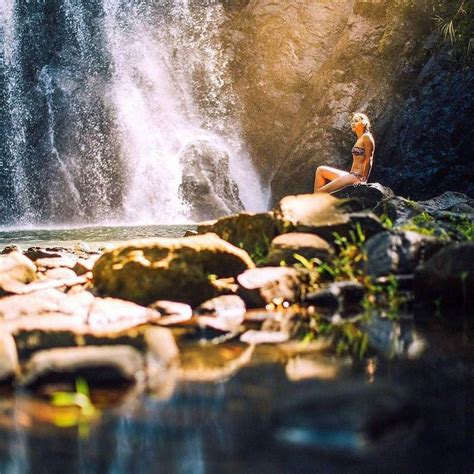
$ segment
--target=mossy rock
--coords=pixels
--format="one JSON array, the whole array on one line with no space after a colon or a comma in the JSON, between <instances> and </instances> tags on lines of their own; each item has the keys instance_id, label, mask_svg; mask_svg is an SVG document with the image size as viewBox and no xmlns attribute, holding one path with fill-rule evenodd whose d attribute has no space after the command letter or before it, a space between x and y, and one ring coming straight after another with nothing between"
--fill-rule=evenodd
<instances>
[{"instance_id":1,"label":"mossy rock","mask_svg":"<svg viewBox=\"0 0 474 474\"><path fill-rule=\"evenodd\" d=\"M93 270L93 279L95 287L99 293L132 301L145 305L161 299L183 302L195 306L217 295L217 291L212 282L212 278L234 277L254 265L247 252L234 246L213 234L206 234L191 237L173 239L159 238L132 241L104 253L95 264Z\"/></svg>"},{"instance_id":2,"label":"mossy rock","mask_svg":"<svg viewBox=\"0 0 474 474\"><path fill-rule=\"evenodd\" d=\"M228 242L247 251L251 255L258 258L263 258L268 251L269 245L272 240L278 233L277 221L273 212L259 213L241 212L213 221L204 222L199 225L197 229L198 234L202 234L208 232L212 232Z\"/></svg>"}]
</instances>

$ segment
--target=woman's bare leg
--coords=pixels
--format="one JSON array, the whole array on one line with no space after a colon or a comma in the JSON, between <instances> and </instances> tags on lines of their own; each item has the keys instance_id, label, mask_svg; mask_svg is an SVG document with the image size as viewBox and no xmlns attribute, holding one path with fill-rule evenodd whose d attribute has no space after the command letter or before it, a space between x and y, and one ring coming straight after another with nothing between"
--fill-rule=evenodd
<instances>
[{"instance_id":1,"label":"woman's bare leg","mask_svg":"<svg viewBox=\"0 0 474 474\"><path fill-rule=\"evenodd\" d=\"M330 182L338 178L348 174L347 172L330 167L326 166L321 166L317 168L315 175L314 192L320 191L319 190Z\"/></svg>"},{"instance_id":2,"label":"woman's bare leg","mask_svg":"<svg viewBox=\"0 0 474 474\"><path fill-rule=\"evenodd\" d=\"M348 173L335 179L320 188L319 188L317 192L323 192L330 193L336 191L345 187L349 185L355 184L361 182L359 178Z\"/></svg>"}]
</instances>

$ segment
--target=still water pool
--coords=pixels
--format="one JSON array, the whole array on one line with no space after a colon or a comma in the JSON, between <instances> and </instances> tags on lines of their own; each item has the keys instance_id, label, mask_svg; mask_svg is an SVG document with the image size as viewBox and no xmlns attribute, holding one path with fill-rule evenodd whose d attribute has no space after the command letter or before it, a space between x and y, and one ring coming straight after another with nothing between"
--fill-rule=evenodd
<instances>
[{"instance_id":1,"label":"still water pool","mask_svg":"<svg viewBox=\"0 0 474 474\"><path fill-rule=\"evenodd\" d=\"M68 247L73 246L80 241L87 243L94 250L101 247L106 243L113 243L133 239L137 239L153 237L182 237L187 230L195 230L196 224L182 224L180 225L154 225L132 226L96 226L73 228L18 229L12 229L0 228L0 247L14 243L26 248L30 246L64 246Z\"/></svg>"},{"instance_id":2,"label":"still water pool","mask_svg":"<svg viewBox=\"0 0 474 474\"><path fill-rule=\"evenodd\" d=\"M96 410L93 416L82 417L75 407L53 407L49 401L52 388L34 392L5 388L0 393L0 474L44 473L124 474L133 473L398 473L471 473L474 469L474 326L472 318L465 314L429 316L408 323L426 343L426 352L417 359L402 357L387 358L372 352L362 360L354 360L302 343L251 346L233 341L215 345L203 344L202 340L179 339L181 366L167 372L155 387L91 387L91 398ZM72 245L80 240L98 248L106 242L154 236L180 236L193 225L177 226L117 227L98 227L77 229L0 231L0 245L17 243L23 246Z\"/></svg>"}]
</instances>

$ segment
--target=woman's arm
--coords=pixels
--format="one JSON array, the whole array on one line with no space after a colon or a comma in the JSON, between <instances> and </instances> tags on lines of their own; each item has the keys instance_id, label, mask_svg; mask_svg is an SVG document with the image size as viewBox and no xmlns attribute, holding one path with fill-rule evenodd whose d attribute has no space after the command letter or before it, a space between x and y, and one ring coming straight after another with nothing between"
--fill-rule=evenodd
<instances>
[{"instance_id":1,"label":"woman's arm","mask_svg":"<svg viewBox=\"0 0 474 474\"><path fill-rule=\"evenodd\" d=\"M374 151L375 146L372 137L367 134L363 135L363 142L365 153L363 175L366 181L367 181L371 171Z\"/></svg>"}]
</instances>

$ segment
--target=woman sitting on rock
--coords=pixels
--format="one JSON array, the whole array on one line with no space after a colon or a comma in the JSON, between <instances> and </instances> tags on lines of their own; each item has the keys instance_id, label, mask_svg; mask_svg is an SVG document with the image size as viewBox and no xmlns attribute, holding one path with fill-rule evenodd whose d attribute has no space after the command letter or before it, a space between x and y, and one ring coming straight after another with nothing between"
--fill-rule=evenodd
<instances>
[{"instance_id":1,"label":"woman sitting on rock","mask_svg":"<svg viewBox=\"0 0 474 474\"><path fill-rule=\"evenodd\" d=\"M370 122L367 116L361 113L355 113L352 118L351 125L352 130L356 133L357 139L352 149L352 154L353 160L350 172L345 171L326 166L321 166L317 168L315 176L314 192L324 192L331 193L349 185L366 182L371 170L375 147L375 143L372 135L370 131Z\"/></svg>"}]
</instances>

